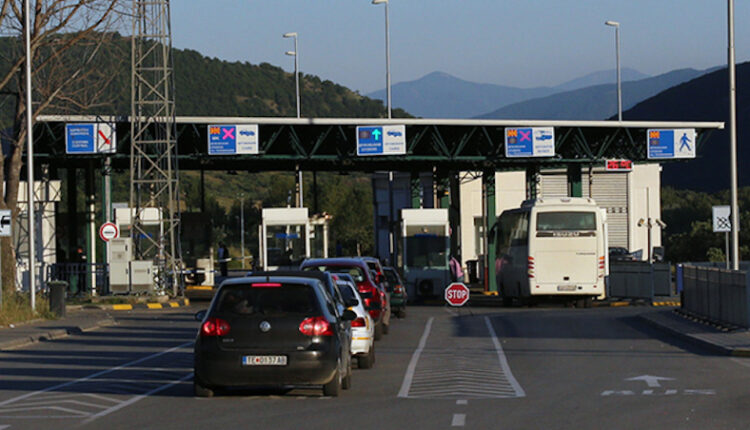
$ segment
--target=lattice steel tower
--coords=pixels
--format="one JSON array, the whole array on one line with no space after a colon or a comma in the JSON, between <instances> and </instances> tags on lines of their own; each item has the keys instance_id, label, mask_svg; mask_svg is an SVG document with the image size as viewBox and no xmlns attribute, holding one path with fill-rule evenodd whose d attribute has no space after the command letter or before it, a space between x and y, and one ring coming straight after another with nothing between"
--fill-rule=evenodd
<instances>
[{"instance_id":1,"label":"lattice steel tower","mask_svg":"<svg viewBox=\"0 0 750 430\"><path fill-rule=\"evenodd\" d=\"M159 291L171 290L176 295L180 286L180 271L182 267L179 239L179 182L178 178L173 71L172 65L170 12L168 0L133 0L133 18L131 96L131 152L130 207L135 209L130 225L136 259L154 259L157 265L156 284ZM154 214L158 214L158 221L153 222Z\"/></svg>"}]
</instances>

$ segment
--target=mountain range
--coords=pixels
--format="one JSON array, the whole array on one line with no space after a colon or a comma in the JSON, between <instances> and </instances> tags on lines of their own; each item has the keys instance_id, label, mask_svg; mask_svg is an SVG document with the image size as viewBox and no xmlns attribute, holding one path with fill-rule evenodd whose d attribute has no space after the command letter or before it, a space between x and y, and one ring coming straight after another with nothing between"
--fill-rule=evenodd
<instances>
[{"instance_id":1,"label":"mountain range","mask_svg":"<svg viewBox=\"0 0 750 430\"><path fill-rule=\"evenodd\" d=\"M428 118L469 118L487 114L505 106L534 99L543 98L550 95L615 82L616 78L615 69L591 73L556 86L525 88L493 84L470 82L443 72L435 72L428 74L417 80L397 83L391 87L393 104L416 116ZM621 74L624 82L641 80L650 76L629 68L623 68ZM383 89L367 94L368 98L386 100L386 93Z\"/></svg>"}]
</instances>

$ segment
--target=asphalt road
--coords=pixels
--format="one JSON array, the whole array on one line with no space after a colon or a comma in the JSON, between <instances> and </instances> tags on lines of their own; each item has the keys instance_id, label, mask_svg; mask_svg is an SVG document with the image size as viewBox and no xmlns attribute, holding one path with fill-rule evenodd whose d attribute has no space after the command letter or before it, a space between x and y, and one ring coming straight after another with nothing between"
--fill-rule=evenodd
<instances>
[{"instance_id":1,"label":"asphalt road","mask_svg":"<svg viewBox=\"0 0 750 430\"><path fill-rule=\"evenodd\" d=\"M441 307L409 307L407 319L393 320L390 334L376 344L376 362L373 369L354 371L353 386L338 398L323 397L319 390L257 391L235 392L206 400L192 397L192 343L198 324L192 317L198 306L172 310L116 313L118 325L0 353L0 429L165 429L222 428L329 429L333 428L386 429L402 428L423 429L457 428L494 429L747 429L750 425L750 360L718 356L677 341L643 323L636 315L651 311L650 307L581 309L539 308L454 310Z\"/></svg>"}]
</instances>

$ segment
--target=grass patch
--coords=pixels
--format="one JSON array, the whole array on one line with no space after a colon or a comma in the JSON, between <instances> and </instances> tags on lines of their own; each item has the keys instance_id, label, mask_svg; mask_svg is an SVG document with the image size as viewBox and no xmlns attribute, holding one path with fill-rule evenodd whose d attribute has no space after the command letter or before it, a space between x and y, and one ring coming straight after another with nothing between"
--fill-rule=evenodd
<instances>
[{"instance_id":1,"label":"grass patch","mask_svg":"<svg viewBox=\"0 0 750 430\"><path fill-rule=\"evenodd\" d=\"M49 309L49 302L47 297L42 294L37 294L35 304L36 312L32 312L30 302L30 298L28 294L12 292L3 292L2 308L0 311L0 326L5 326L37 319L55 319L56 317Z\"/></svg>"}]
</instances>

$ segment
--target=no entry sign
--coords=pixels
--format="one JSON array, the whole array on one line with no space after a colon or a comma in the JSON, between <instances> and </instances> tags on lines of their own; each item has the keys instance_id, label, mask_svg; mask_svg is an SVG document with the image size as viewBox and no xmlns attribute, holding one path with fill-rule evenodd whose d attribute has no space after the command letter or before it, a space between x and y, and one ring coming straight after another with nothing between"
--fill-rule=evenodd
<instances>
[{"instance_id":1,"label":"no entry sign","mask_svg":"<svg viewBox=\"0 0 750 430\"><path fill-rule=\"evenodd\" d=\"M444 296L447 303L453 306L459 307L464 305L469 299L469 290L467 286L462 283L455 282L449 285L445 290Z\"/></svg>"},{"instance_id":2,"label":"no entry sign","mask_svg":"<svg viewBox=\"0 0 750 430\"><path fill-rule=\"evenodd\" d=\"M110 222L102 224L99 230L99 234L101 239L107 242L112 239L119 238L119 230L115 223Z\"/></svg>"}]
</instances>

